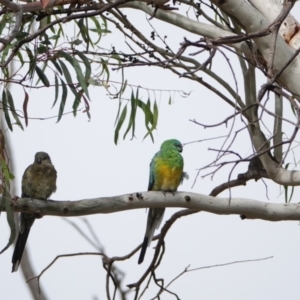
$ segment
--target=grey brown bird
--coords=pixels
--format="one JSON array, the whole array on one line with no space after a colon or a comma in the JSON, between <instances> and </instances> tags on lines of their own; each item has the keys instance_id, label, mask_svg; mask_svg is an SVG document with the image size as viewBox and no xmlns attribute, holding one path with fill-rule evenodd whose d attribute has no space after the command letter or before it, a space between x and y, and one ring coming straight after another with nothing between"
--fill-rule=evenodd
<instances>
[{"instance_id":1,"label":"grey brown bird","mask_svg":"<svg viewBox=\"0 0 300 300\"><path fill-rule=\"evenodd\" d=\"M51 161L50 157L47 153L43 152L37 152L34 159L34 163L28 166L23 175L22 180L22 198L29 198L42 200L46 201L56 190L56 185L57 173L54 166ZM34 214L21 213L20 218L20 225L18 238L16 244L12 258L12 272L14 272L18 269L26 243L30 230L37 216Z\"/></svg>"}]
</instances>

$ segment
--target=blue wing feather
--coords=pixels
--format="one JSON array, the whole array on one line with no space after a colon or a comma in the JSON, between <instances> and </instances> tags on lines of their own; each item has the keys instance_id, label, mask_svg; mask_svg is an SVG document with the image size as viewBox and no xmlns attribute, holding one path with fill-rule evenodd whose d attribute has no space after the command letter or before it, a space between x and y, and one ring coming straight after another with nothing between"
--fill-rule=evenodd
<instances>
[{"instance_id":1,"label":"blue wing feather","mask_svg":"<svg viewBox=\"0 0 300 300\"><path fill-rule=\"evenodd\" d=\"M149 181L148 187L148 191L151 191L153 188L155 181L154 173L155 165L155 159L158 154L157 152L154 157L152 159L150 164Z\"/></svg>"}]
</instances>

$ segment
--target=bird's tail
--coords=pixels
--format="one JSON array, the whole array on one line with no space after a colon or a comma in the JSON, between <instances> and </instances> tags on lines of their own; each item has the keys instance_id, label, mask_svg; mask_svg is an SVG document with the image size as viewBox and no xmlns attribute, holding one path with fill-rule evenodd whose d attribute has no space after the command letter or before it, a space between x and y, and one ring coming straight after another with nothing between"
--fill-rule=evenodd
<instances>
[{"instance_id":1,"label":"bird's tail","mask_svg":"<svg viewBox=\"0 0 300 300\"><path fill-rule=\"evenodd\" d=\"M24 233L19 233L15 248L13 253L12 260L12 264L13 264L12 268L12 272L16 272L17 271L23 254L28 236L30 231L30 228L25 228L23 232Z\"/></svg>"},{"instance_id":2,"label":"bird's tail","mask_svg":"<svg viewBox=\"0 0 300 300\"><path fill-rule=\"evenodd\" d=\"M155 229L158 229L162 221L164 215L165 209L166 208L151 208L153 209L149 209L147 223L146 231L139 258L138 263L139 265L143 262L147 248L151 243L154 233Z\"/></svg>"},{"instance_id":3,"label":"bird's tail","mask_svg":"<svg viewBox=\"0 0 300 300\"><path fill-rule=\"evenodd\" d=\"M30 231L32 225L35 219L35 215L21 213L21 218L20 231L18 237L13 254L12 259L12 264L13 264L12 268L12 272L16 272L17 271L24 251L25 247Z\"/></svg>"}]
</instances>

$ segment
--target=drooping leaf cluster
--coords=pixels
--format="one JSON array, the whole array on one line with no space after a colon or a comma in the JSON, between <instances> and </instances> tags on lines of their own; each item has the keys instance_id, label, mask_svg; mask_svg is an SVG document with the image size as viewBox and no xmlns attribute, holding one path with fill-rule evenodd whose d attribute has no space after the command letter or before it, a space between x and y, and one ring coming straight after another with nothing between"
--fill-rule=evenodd
<instances>
[{"instance_id":1,"label":"drooping leaf cluster","mask_svg":"<svg viewBox=\"0 0 300 300\"><path fill-rule=\"evenodd\" d=\"M101 15L75 19L66 23L58 22L59 18L54 14L48 14L42 11L39 15L27 12L23 14L22 25L12 42L6 45L0 53L2 98L2 107L8 128L12 131L16 124L22 129L30 123L30 111L28 107L31 97L29 92L33 89L46 89L53 98L52 108L56 109L58 123L66 112L66 103L72 103L72 112L75 117L79 111L86 113L87 117L91 119L91 111L90 104L92 100L89 91L91 86L107 90L110 98L119 100L118 110L116 111L115 132L114 140L117 144L122 125L126 125L125 119L129 119L127 126L124 130L123 139L131 131L132 138L135 134L136 113L138 108L144 115L146 132L145 137L150 136L153 141L152 131L157 127L158 107L156 101L149 98L146 104L138 95L138 88L132 87L124 77L123 71L118 86L118 90L113 92L109 90L110 84L111 66L120 66L124 58L117 53L114 48L107 50L100 46L104 37L111 33L108 27L107 19ZM14 13L4 13L0 18L0 36L7 36L15 24ZM20 98L20 92L15 92L15 86L21 86L24 93L22 111L19 106L20 102L15 101ZM124 93L127 87L131 87L131 96L130 100L124 98ZM126 60L134 61L131 56Z\"/></svg>"}]
</instances>

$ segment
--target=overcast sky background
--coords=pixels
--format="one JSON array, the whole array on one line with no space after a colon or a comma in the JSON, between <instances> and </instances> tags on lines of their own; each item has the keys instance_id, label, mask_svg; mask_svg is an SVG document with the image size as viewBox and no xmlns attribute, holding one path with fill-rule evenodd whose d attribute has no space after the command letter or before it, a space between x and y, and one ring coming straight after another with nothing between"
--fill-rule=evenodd
<instances>
[{"instance_id":1,"label":"overcast sky background","mask_svg":"<svg viewBox=\"0 0 300 300\"><path fill-rule=\"evenodd\" d=\"M9 138L13 152L15 180L17 195L21 194L21 178L26 167L33 162L34 154L39 151L48 152L58 173L57 192L50 197L54 200L75 200L118 195L146 190L148 185L149 163L165 139L175 138L184 143L228 134L229 129L224 126L208 129L196 125L188 120L193 119L205 124L212 124L220 121L233 113L233 109L199 84L174 76L171 72L153 67L126 69L128 83L154 89L179 90L191 93L189 97L183 98L176 94L173 105L169 105L169 92L155 93L159 108L158 130L154 132L155 144L148 138L143 141L145 132L143 115L139 112L136 139L120 140L118 145L114 145L114 123L119 100L110 100L104 88L94 87L89 88L91 99L91 121L81 112L75 119L71 114L63 116L62 121L56 124L56 118L48 120L29 120L29 126L23 131L16 127ZM203 212L178 220L166 236L166 252L161 266L157 271L157 277L169 282L189 265L193 268L242 260L257 259L272 256L269 260L201 270L185 274L171 285L170 290L177 293L181 299L299 299L299 260L300 228L298 222L279 222L275 223L257 220L240 220L239 216L221 216ZM41 283L49 299L105 299L105 273L100 256L82 256L60 259L42 276ZM35 222L26 246L30 253L32 264L37 274L59 254L95 251L63 218L46 216ZM87 217L104 246L108 256L121 256L127 254L143 240L147 215L143 209L104 215L95 215ZM230 167L224 167L213 178L200 176L192 189L197 170L213 160L216 154L207 148L221 148L224 138L187 145L183 152L185 167L191 178L178 189L208 195L213 188L227 181ZM13 246L0 256L1 299L32 299L20 272L11 273L11 260ZM279 186L266 180L257 182L248 182L246 186L232 189L232 196L269 202L284 203L284 196ZM28 109L30 117L47 117L57 115L58 106L50 110L54 97L54 87L37 90L31 89ZM136 282L147 268L154 252L150 246L143 264L137 265L138 254L128 261L115 264L127 274L124 285ZM153 19L151 22L176 50L184 37L196 40L196 36ZM248 135L245 131L238 136L233 148L243 157L253 153ZM224 59L219 55L213 66L217 73L234 85L234 80ZM142 12L125 10L128 17L134 16L135 20L148 36L152 30ZM124 37L116 33L100 40L104 48L124 46ZM0 219L0 247L5 246L10 235L4 212ZM14 86L13 94L20 98L14 97L17 107L21 110L24 97L22 90ZM239 94L244 96L239 66L231 56L239 82ZM236 178L237 174L246 172L248 165L244 163L237 166L231 178ZM157 288L151 285L143 299L149 299L156 295ZM81 218L69 218L86 232L86 228ZM285 113L288 118L294 118L289 105L285 103ZM177 210L167 208L163 223ZM236 117L234 131L245 127ZM292 202L298 202L300 189L296 188ZM66 111L71 111L73 96L68 99ZM295 17L300 14L298 2L292 12ZM266 81L259 75L257 82L258 88ZM175 299L170 294L164 293L161 299ZM140 91L141 97L146 101L148 97L146 91ZM291 127L284 125L284 132L291 134ZM203 62L208 57L204 55L196 58ZM266 117L265 122L272 129L270 119ZM203 78L215 85L204 73ZM294 152L297 159L299 151L297 147ZM290 155L286 162L294 162ZM228 197L228 190L220 196ZM125 96L130 97L130 88ZM203 175L209 171L204 171L199 175Z\"/></svg>"}]
</instances>

